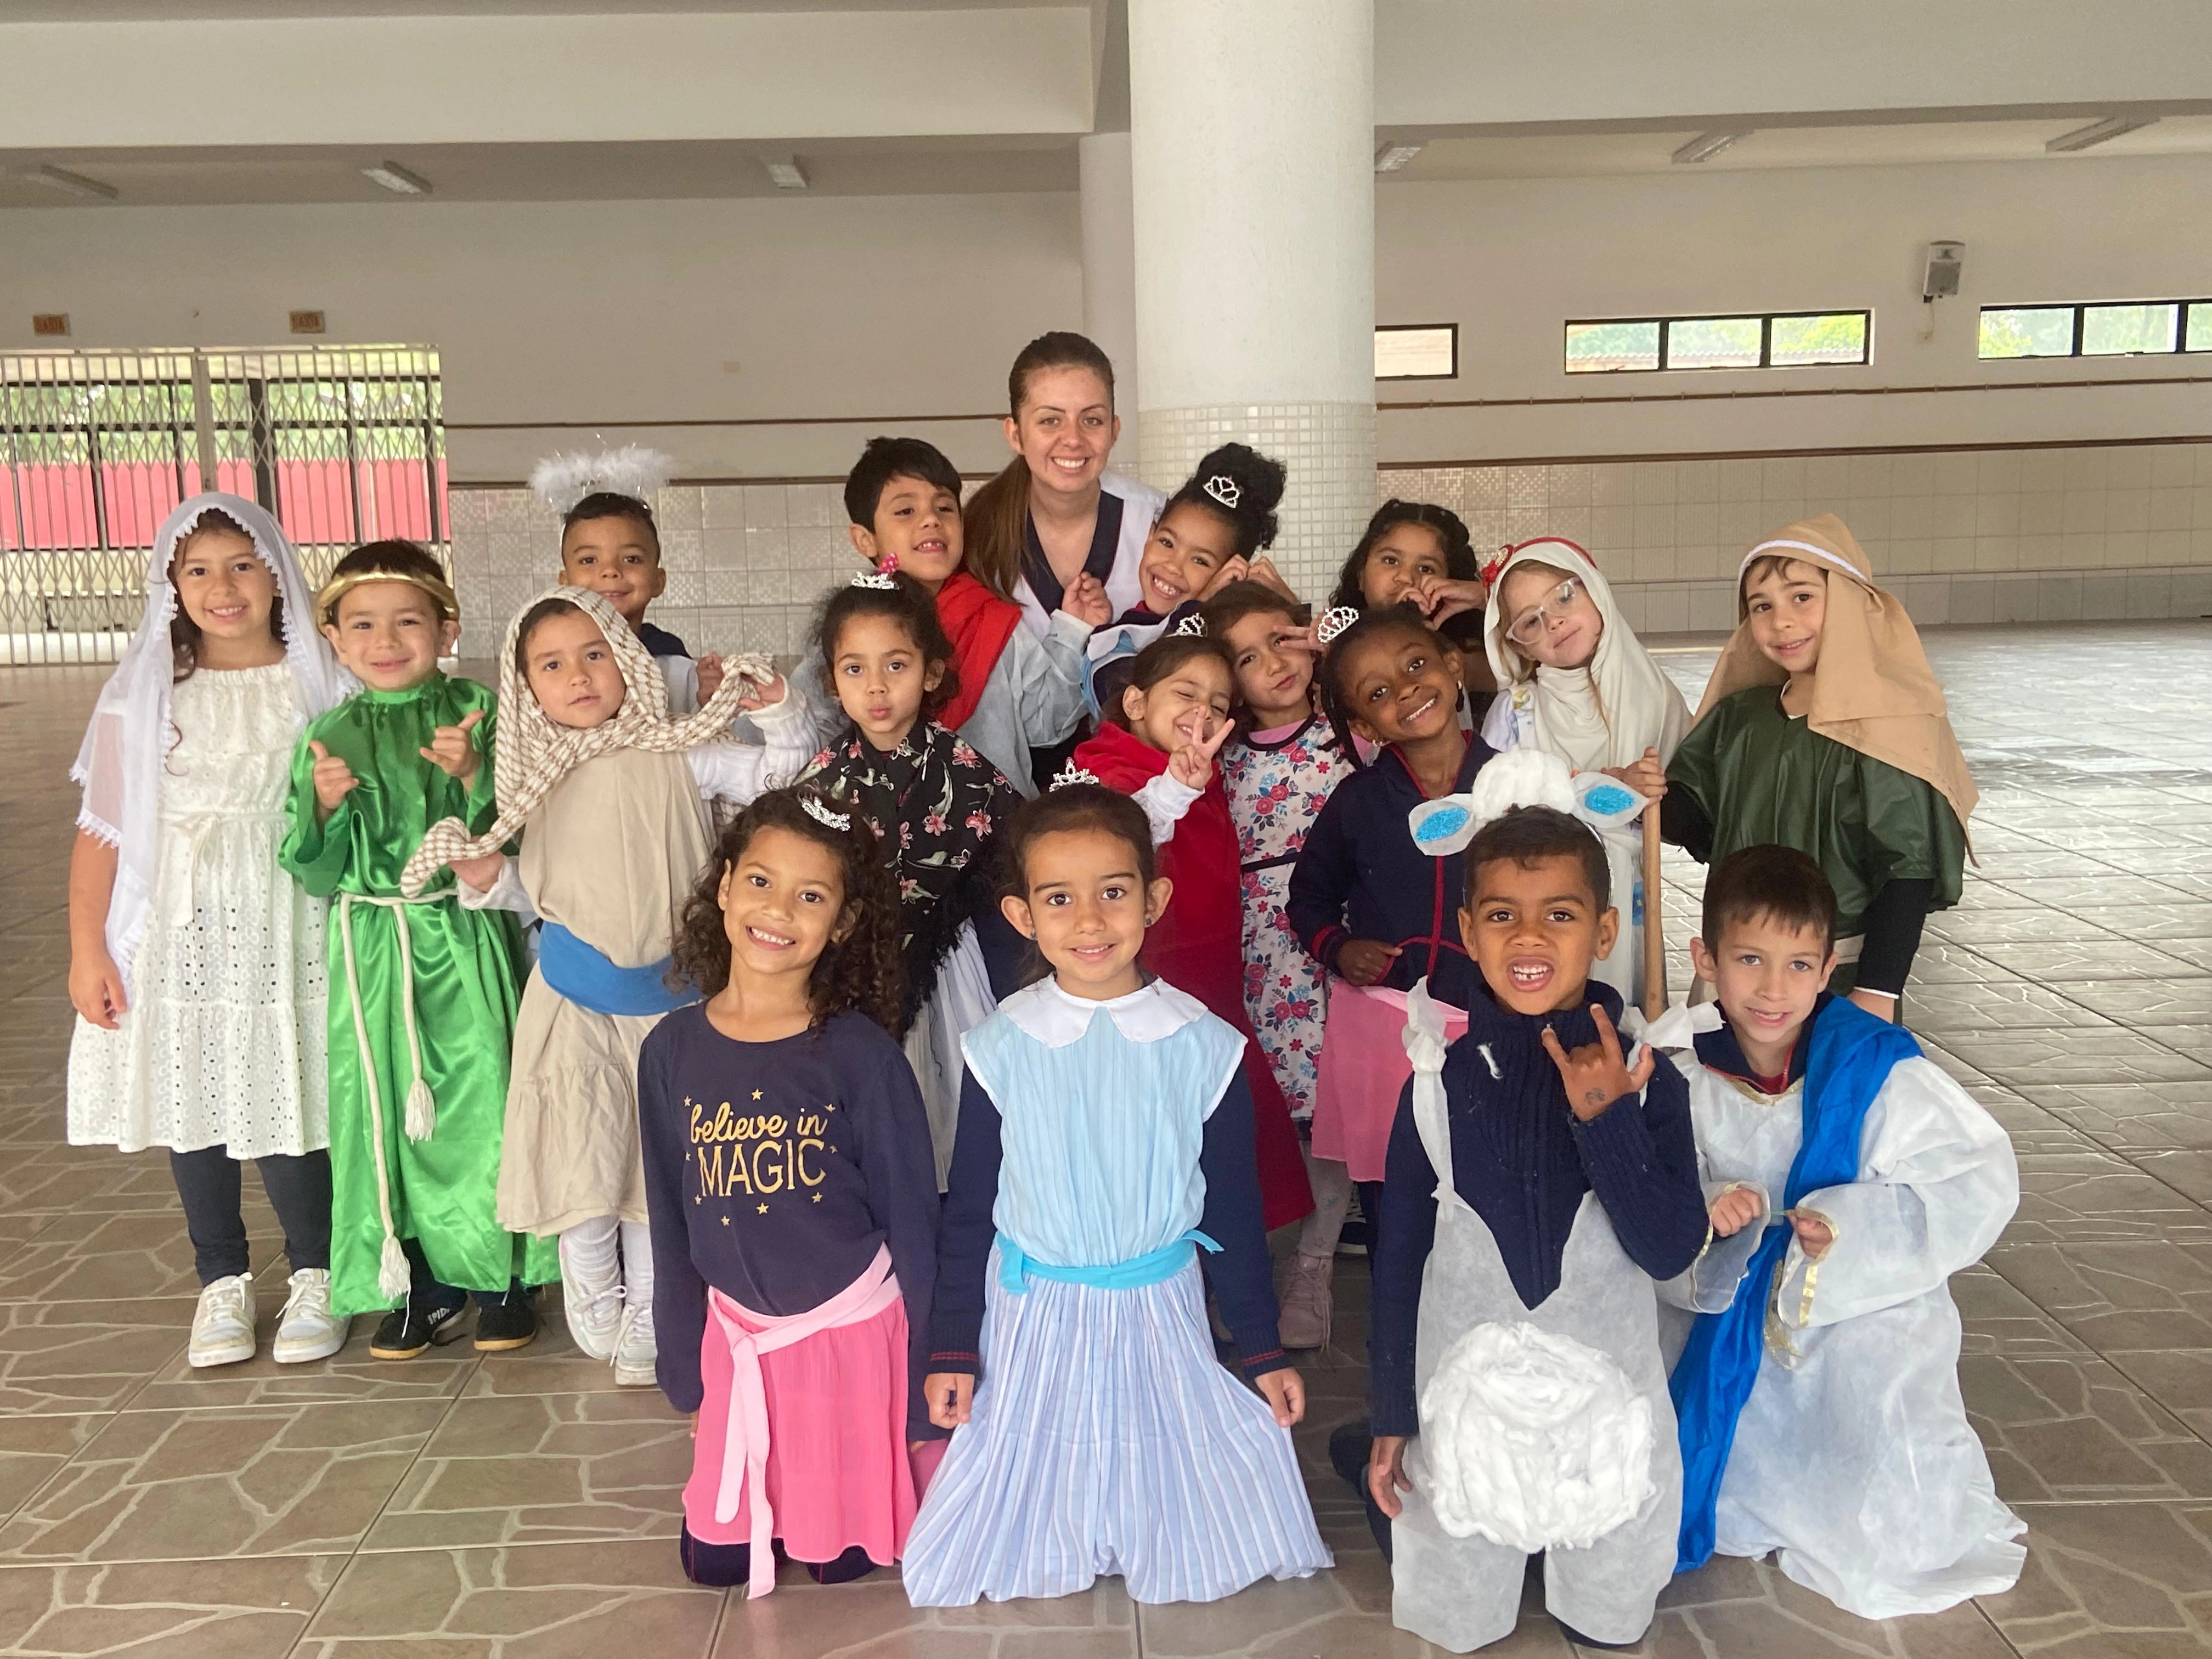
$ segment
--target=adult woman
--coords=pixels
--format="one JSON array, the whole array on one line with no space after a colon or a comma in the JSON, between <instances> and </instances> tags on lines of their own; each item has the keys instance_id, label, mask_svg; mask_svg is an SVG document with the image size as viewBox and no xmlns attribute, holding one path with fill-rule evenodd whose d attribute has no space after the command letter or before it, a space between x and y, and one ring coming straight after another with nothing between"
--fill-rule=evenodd
<instances>
[{"instance_id":1,"label":"adult woman","mask_svg":"<svg viewBox=\"0 0 2212 1659\"><path fill-rule=\"evenodd\" d=\"M967 568L994 592L1021 604L1028 626L1042 635L1072 587L1102 586L1114 617L1136 605L1138 559L1165 499L1158 489L1105 471L1121 424L1114 410L1114 373L1109 359L1092 341L1074 332L1053 331L1030 342L1015 359L1009 377L1009 410L1004 429L1015 459L978 491L966 507Z\"/></svg>"}]
</instances>

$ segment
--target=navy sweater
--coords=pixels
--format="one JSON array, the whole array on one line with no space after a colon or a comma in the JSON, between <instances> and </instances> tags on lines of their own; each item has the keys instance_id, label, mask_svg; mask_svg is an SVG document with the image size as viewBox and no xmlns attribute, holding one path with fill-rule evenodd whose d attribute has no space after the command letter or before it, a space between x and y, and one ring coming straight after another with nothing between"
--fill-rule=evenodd
<instances>
[{"instance_id":1,"label":"navy sweater","mask_svg":"<svg viewBox=\"0 0 2212 1659\"><path fill-rule=\"evenodd\" d=\"M1248 1376L1255 1376L1291 1364L1279 1345L1278 1317L1255 1163L1254 1108L1241 1066L1204 1126L1200 1161L1206 1183L1200 1230L1223 1247L1218 1254L1200 1253L1206 1271ZM928 1368L933 1372L977 1374L988 1257L997 1231L993 1219L1002 1163L1001 1116L988 1092L970 1073L964 1075L954 1151L942 1219L934 1307L935 1339Z\"/></svg>"},{"instance_id":2,"label":"navy sweater","mask_svg":"<svg viewBox=\"0 0 2212 1659\"><path fill-rule=\"evenodd\" d=\"M1583 1194L1595 1189L1626 1256L1656 1280L1673 1278L1692 1264L1708 1239L1708 1218L1698 1176L1686 1079L1661 1058L1641 1098L1626 1095L1587 1123L1572 1115L1558 1070L1540 1040L1547 1024L1569 1051L1597 1041L1587 1004L1545 1016L1522 1016L1502 1008L1486 991L1470 998L1468 1033L1449 1049L1443 1074L1452 1138L1452 1186L1490 1229L1516 1293L1533 1310L1559 1287L1565 1251ZM1378 1436L1416 1433L1415 1343L1423 1273L1435 1238L1437 1178L1415 1127L1409 1081L1401 1096L1387 1157L1383 1210L1387 1218L1373 1255L1370 1351L1371 1422ZM1618 1022L1621 1003L1613 990L1592 981L1585 994Z\"/></svg>"},{"instance_id":3,"label":"navy sweater","mask_svg":"<svg viewBox=\"0 0 2212 1659\"><path fill-rule=\"evenodd\" d=\"M1381 985L1405 991L1445 963L1467 960L1456 920L1466 887L1463 854L1438 858L1424 854L1413 841L1408 814L1428 797L1397 749L1390 745L1370 765L1341 780L1315 819L1291 878L1285 914L1294 933L1326 968L1334 970L1338 951L1348 939L1371 939L1401 947ZM1454 789L1463 792L1495 752L1478 737L1470 737ZM1460 977L1449 972L1438 978L1435 994L1458 1005L1446 985Z\"/></svg>"},{"instance_id":4,"label":"navy sweater","mask_svg":"<svg viewBox=\"0 0 2212 1659\"><path fill-rule=\"evenodd\" d=\"M684 1412L702 1405L701 1350L710 1285L751 1311L781 1316L810 1311L854 1282L887 1243L909 1320L909 1437L942 1437L927 1422L921 1361L927 1351L939 1207L927 1115L903 1050L868 1018L851 1012L834 1017L823 1030L769 1042L739 1042L715 1030L700 1004L671 1012L644 1041L638 1066L640 1127L654 1268L658 1381L672 1406Z\"/></svg>"}]
</instances>

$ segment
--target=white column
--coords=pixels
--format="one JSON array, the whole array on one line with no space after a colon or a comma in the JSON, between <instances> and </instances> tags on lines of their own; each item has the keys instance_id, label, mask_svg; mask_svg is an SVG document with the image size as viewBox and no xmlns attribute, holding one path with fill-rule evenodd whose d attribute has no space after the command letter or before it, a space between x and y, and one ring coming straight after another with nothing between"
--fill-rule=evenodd
<instances>
[{"instance_id":1,"label":"white column","mask_svg":"<svg viewBox=\"0 0 2212 1659\"><path fill-rule=\"evenodd\" d=\"M1373 0L1129 0L1135 282L1143 476L1161 488L1176 488L1213 445L1239 439L1285 462L1290 474L1276 562L1308 598L1319 598L1376 503L1373 359Z\"/></svg>"},{"instance_id":2,"label":"white column","mask_svg":"<svg viewBox=\"0 0 2212 1659\"><path fill-rule=\"evenodd\" d=\"M1084 278L1083 332L1103 349L1115 366L1116 407L1123 422L1118 453L1120 471L1133 471L1139 465L1138 348L1133 233L1131 134L1126 131L1089 134L1078 141Z\"/></svg>"}]
</instances>

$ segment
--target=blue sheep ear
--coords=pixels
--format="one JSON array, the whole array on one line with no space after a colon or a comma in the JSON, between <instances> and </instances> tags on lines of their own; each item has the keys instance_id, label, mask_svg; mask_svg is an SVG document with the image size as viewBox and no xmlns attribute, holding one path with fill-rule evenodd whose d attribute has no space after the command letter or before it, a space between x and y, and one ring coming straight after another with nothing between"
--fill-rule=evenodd
<instances>
[{"instance_id":1,"label":"blue sheep ear","mask_svg":"<svg viewBox=\"0 0 2212 1659\"><path fill-rule=\"evenodd\" d=\"M1414 843L1424 852L1432 856L1445 856L1462 851L1470 841L1476 827L1467 796L1450 796L1421 803L1411 811L1408 820Z\"/></svg>"},{"instance_id":2,"label":"blue sheep ear","mask_svg":"<svg viewBox=\"0 0 2212 1659\"><path fill-rule=\"evenodd\" d=\"M1577 797L1576 816L1599 830L1620 827L1633 821L1649 803L1640 793L1601 772L1578 774L1574 781Z\"/></svg>"}]
</instances>

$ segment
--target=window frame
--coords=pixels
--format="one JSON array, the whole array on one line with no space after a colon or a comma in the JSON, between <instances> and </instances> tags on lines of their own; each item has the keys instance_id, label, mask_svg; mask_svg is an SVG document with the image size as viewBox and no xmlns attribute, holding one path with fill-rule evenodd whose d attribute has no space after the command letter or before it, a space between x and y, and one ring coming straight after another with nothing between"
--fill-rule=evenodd
<instances>
[{"instance_id":1,"label":"window frame","mask_svg":"<svg viewBox=\"0 0 2212 1659\"><path fill-rule=\"evenodd\" d=\"M1871 365L1874 332L1874 308L1845 307L1758 313L1739 312L1672 315L1567 319L1562 325L1562 373L1571 377L1631 374L1691 373L1863 367ZM1778 320L1856 316L1863 320L1862 354L1858 360L1813 363L1777 363L1772 361L1773 324ZM1659 330L1656 362L1650 368L1577 370L1566 366L1565 348L1568 330L1583 327L1656 324ZM1754 364L1674 365L1668 362L1672 325L1690 323L1739 322L1758 320L1760 330L1759 361Z\"/></svg>"},{"instance_id":2,"label":"window frame","mask_svg":"<svg viewBox=\"0 0 2212 1659\"><path fill-rule=\"evenodd\" d=\"M1376 374L1376 380L1395 383L1407 381L1455 380L1459 378L1460 362L1459 325L1455 322L1440 323L1378 324L1373 325L1373 335L1378 337L1385 334L1448 332L1450 342L1450 368L1449 373L1429 374Z\"/></svg>"},{"instance_id":3,"label":"window frame","mask_svg":"<svg viewBox=\"0 0 2212 1659\"><path fill-rule=\"evenodd\" d=\"M2011 302L1977 307L1977 362L2046 362L2212 354L2212 342L2193 349L2190 346L2190 314L2193 307L2212 305L2212 293L2199 296L2040 302ZM2083 349L2087 311L2092 309L2170 307L2175 308L2175 346L2161 351L2086 353ZM1990 313L2045 312L2071 311L2070 349L2065 353L2044 353L1990 357L1981 354L1982 319Z\"/></svg>"}]
</instances>

